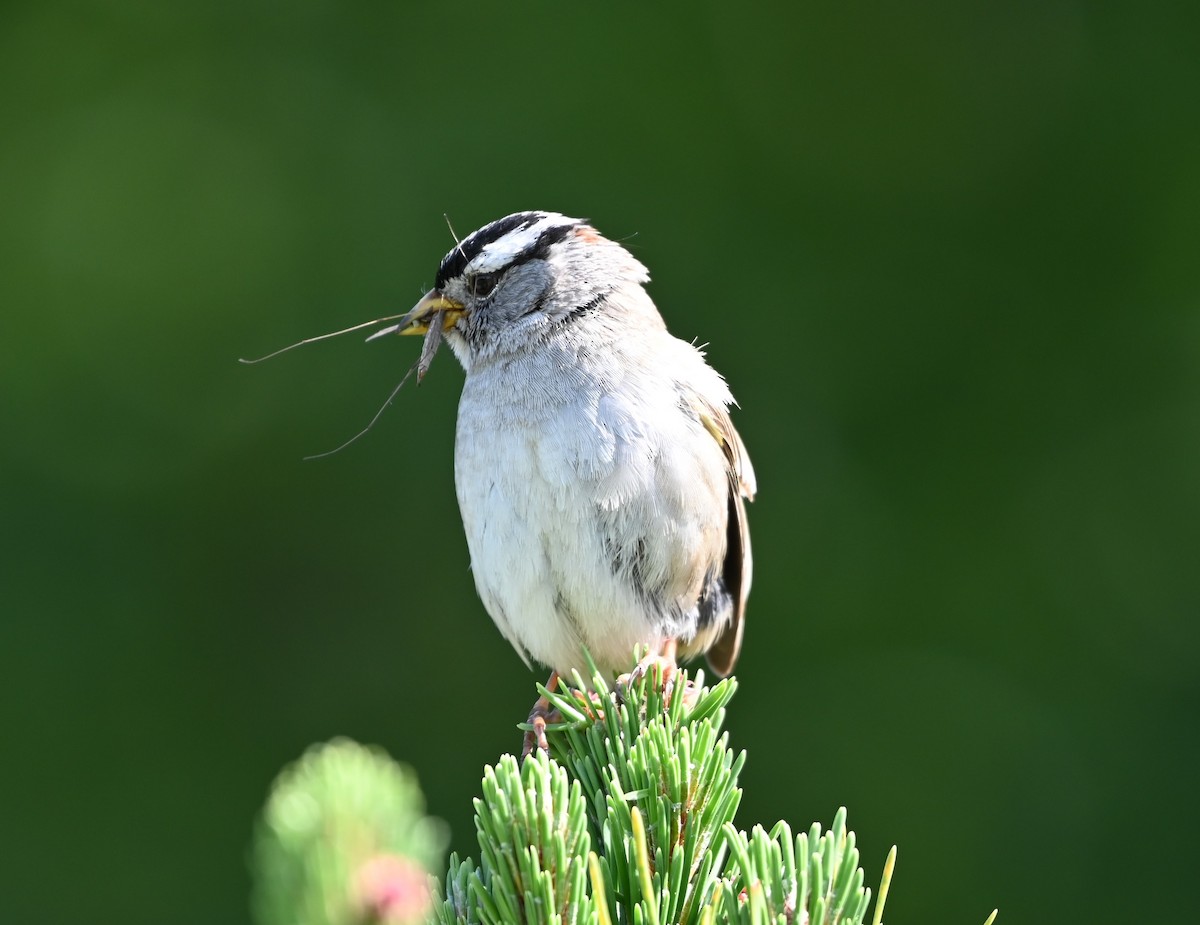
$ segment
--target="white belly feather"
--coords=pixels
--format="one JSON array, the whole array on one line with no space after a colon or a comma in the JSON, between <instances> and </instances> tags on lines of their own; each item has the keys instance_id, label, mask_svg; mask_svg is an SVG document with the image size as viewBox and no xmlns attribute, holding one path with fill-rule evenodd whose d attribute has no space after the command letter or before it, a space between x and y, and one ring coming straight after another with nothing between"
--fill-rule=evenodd
<instances>
[{"instance_id":1,"label":"white belly feather","mask_svg":"<svg viewBox=\"0 0 1200 925\"><path fill-rule=\"evenodd\" d=\"M455 453L456 486L477 589L486 608L504 635L524 656L562 672L583 668L582 647L586 646L602 670L627 669L635 646L690 632L679 620L695 602L705 573L723 558L727 491L724 457L715 439L697 439L704 425L680 408L676 384L661 375L661 351L653 364L630 364L632 380L616 393L583 368L534 371L529 365L554 361L535 352L518 363L469 372L460 404ZM720 401L728 395L723 382L700 360L697 351L663 333L680 356L694 355ZM614 548L645 553L638 565L642 587L614 564ZM558 383L551 393L532 394L529 382ZM645 586L662 589L648 604ZM654 543L637 543L652 535ZM702 561L695 550L707 550Z\"/></svg>"}]
</instances>

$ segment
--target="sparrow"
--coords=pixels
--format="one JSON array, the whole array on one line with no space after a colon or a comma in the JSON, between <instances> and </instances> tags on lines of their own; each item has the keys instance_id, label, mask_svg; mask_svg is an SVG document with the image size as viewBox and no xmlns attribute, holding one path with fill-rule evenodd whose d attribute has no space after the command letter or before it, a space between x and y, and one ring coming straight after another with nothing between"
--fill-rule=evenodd
<instances>
[{"instance_id":1,"label":"sparrow","mask_svg":"<svg viewBox=\"0 0 1200 925\"><path fill-rule=\"evenodd\" d=\"M716 675L729 675L739 655L753 567L745 506L756 491L754 470L728 411L735 404L728 386L695 345L671 335L646 289L649 272L624 246L599 234L587 221L552 212L525 211L493 221L464 238L442 258L433 287L398 323L375 334L425 334L421 375L444 339L466 372L458 408L454 455L455 483L475 585L488 615L528 666L535 662L553 669L548 688L577 671L587 679L585 649L600 670L613 675L629 667L637 647L668 665L704 654Z\"/></svg>"}]
</instances>

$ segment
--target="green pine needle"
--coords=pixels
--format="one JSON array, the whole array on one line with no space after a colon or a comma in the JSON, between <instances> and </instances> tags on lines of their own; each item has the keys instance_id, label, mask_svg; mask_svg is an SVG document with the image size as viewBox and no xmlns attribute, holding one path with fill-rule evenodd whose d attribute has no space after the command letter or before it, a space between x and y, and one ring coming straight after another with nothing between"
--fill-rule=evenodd
<instances>
[{"instance_id":1,"label":"green pine needle","mask_svg":"<svg viewBox=\"0 0 1200 925\"><path fill-rule=\"evenodd\" d=\"M463 909L460 888L448 890L438 918L439 925L584 922L600 925L711 925L716 922L785 925L806 921L812 925L861 925L870 907L871 890L865 889L854 834L847 831L845 809L838 812L828 833L817 825L796 837L785 823L747 834L732 823L742 796L737 781L746 755L733 753L721 728L737 682L727 678L710 687L677 671L665 693L657 665L645 675L621 678L614 687L593 667L590 685L576 674L573 686L538 690L561 717L545 729L551 753L527 759L519 776L511 756L485 771L483 798L476 801L481 866L473 876L475 908ZM894 860L894 848L875 905L873 925L879 925ZM553 877L545 868L547 843L567 831L570 839L555 842ZM533 825L538 811L551 813L551 824ZM572 783L569 797L561 797L568 777ZM547 791L560 798L546 804ZM563 905L564 889L573 900Z\"/></svg>"},{"instance_id":2,"label":"green pine needle","mask_svg":"<svg viewBox=\"0 0 1200 925\"><path fill-rule=\"evenodd\" d=\"M386 915L391 923L423 920L430 898L427 872L440 866L447 839L444 824L425 815L424 799L411 769L396 763L378 749L367 748L345 739L314 747L277 777L257 828L254 849L255 884L254 913L260 925L315 923L322 925L358 925Z\"/></svg>"},{"instance_id":3,"label":"green pine needle","mask_svg":"<svg viewBox=\"0 0 1200 925\"><path fill-rule=\"evenodd\" d=\"M256 856L259 925L416 925L413 910L435 925L858 925L880 925L896 862L896 847L889 852L872 909L854 833L846 829L846 810L839 808L827 832L818 823L796 835L785 822L745 832L734 824L742 793L737 781L747 756L730 750L722 725L737 683L731 678L705 687L702 674L675 673L665 691L658 667L611 684L591 665L592 680L553 690L537 687L561 718L546 728L550 754L538 753L521 762L508 755L486 770L474 807L479 861L452 855L443 882L420 890L424 905L404 904L397 857L435 864L445 840L440 824L427 819L411 774L379 753L343 741L315 750L281 776L264 811ZM382 886L363 876L378 857L384 858Z\"/></svg>"}]
</instances>

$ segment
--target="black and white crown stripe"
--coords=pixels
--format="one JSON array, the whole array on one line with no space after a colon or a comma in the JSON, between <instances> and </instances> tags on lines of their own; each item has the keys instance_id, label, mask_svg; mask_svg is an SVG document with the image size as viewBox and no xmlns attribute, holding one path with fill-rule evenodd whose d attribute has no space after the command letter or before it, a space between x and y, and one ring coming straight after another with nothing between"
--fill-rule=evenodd
<instances>
[{"instance_id":1,"label":"black and white crown stripe","mask_svg":"<svg viewBox=\"0 0 1200 925\"><path fill-rule=\"evenodd\" d=\"M586 225L586 221L555 213L539 212L524 212L513 214L484 226L471 234L445 256L440 265L435 282L436 288L441 289L449 280L468 274L487 273L503 269L534 259L544 259L550 248L575 229Z\"/></svg>"}]
</instances>

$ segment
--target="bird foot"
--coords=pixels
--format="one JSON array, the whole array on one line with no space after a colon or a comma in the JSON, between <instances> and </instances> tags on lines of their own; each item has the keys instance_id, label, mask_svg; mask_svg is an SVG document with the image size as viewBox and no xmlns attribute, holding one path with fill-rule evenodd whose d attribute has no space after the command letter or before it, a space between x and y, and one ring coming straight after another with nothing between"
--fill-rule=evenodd
<instances>
[{"instance_id":1,"label":"bird foot","mask_svg":"<svg viewBox=\"0 0 1200 925\"><path fill-rule=\"evenodd\" d=\"M548 724L561 723L563 719L561 712L552 706L546 696L541 696L535 703L528 717L528 723L534 727L526 732L523 739L522 760L538 749L549 754L549 748L546 736L546 728ZM546 690L552 692L560 685L560 675L556 672L552 672L545 686Z\"/></svg>"},{"instance_id":2,"label":"bird foot","mask_svg":"<svg viewBox=\"0 0 1200 925\"><path fill-rule=\"evenodd\" d=\"M675 661L674 646L669 646L667 654L649 653L641 659L630 672L622 675L617 680L617 688L624 700L625 692L648 676L657 668L665 706L669 706L676 686L676 679L679 669ZM690 706L694 704L697 694L694 684L689 679L683 691L685 705Z\"/></svg>"},{"instance_id":3,"label":"bird foot","mask_svg":"<svg viewBox=\"0 0 1200 925\"><path fill-rule=\"evenodd\" d=\"M548 723L560 722L562 718L560 713L556 708L552 708L547 698L542 695L535 703L528 717L528 722L534 727L524 733L522 752L522 759L526 758L538 750L548 753L549 749L545 731Z\"/></svg>"},{"instance_id":4,"label":"bird foot","mask_svg":"<svg viewBox=\"0 0 1200 925\"><path fill-rule=\"evenodd\" d=\"M564 718L559 710L551 706L547 697L541 696L535 703L529 715L528 721L534 728L525 732L522 751L522 759L526 758L536 750L549 753L546 729L548 725L563 722ZM603 718L602 699L595 691L571 691L578 705L583 711L594 719ZM559 683L559 676L554 672L546 685L547 690L553 691Z\"/></svg>"},{"instance_id":5,"label":"bird foot","mask_svg":"<svg viewBox=\"0 0 1200 925\"><path fill-rule=\"evenodd\" d=\"M618 678L618 683L625 679L628 684L639 683L642 678L650 676L657 667L664 692L670 688L679 669L675 662L673 655L669 656L656 653L647 653L635 666L630 672Z\"/></svg>"}]
</instances>

